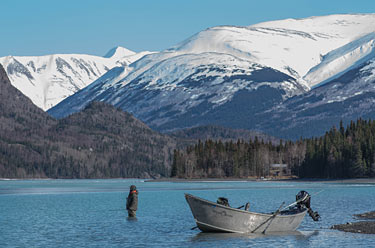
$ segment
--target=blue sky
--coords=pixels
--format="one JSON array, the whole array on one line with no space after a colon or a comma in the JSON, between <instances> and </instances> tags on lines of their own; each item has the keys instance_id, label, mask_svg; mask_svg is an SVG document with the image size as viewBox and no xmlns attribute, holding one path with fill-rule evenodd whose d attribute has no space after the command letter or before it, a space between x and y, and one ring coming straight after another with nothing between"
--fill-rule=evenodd
<instances>
[{"instance_id":1,"label":"blue sky","mask_svg":"<svg viewBox=\"0 0 375 248\"><path fill-rule=\"evenodd\" d=\"M120 45L134 51L140 51L144 50L155 51L166 49L200 31L213 26L222 25L236 25L245 26L266 21L290 18L301 18L331 14L356 13L375 13L375 0L248 0L184 0L73 0L1 0L0 11L1 34L0 39L0 56L15 55L41 55L57 53L82 53L98 55L104 55L110 48Z\"/></svg>"}]
</instances>

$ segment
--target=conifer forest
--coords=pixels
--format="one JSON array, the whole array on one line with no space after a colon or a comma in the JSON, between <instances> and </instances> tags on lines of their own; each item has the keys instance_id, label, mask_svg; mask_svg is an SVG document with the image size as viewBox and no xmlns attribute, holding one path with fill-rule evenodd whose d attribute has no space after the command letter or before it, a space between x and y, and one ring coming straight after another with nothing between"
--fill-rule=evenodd
<instances>
[{"instance_id":1,"label":"conifer forest","mask_svg":"<svg viewBox=\"0 0 375 248\"><path fill-rule=\"evenodd\" d=\"M341 121L339 128L333 127L321 137L302 139L293 142L280 140L277 144L273 142L265 142L257 138L246 141L240 139L236 142L229 141L211 140L201 141L182 150L175 150L173 160L171 176L183 178L199 178L210 177L214 178L227 177L265 177L270 176L270 164L287 164L293 175L303 178L325 178L329 179L342 178L371 177L375 176L375 121L358 119L356 123L352 121L345 129Z\"/></svg>"}]
</instances>

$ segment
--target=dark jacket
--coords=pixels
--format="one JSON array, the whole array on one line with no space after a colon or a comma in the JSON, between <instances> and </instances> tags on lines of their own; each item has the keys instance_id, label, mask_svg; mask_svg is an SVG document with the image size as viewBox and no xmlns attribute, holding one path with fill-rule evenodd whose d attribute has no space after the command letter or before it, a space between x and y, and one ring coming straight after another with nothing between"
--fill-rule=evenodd
<instances>
[{"instance_id":1,"label":"dark jacket","mask_svg":"<svg viewBox=\"0 0 375 248\"><path fill-rule=\"evenodd\" d=\"M134 191L130 191L128 197L127 196L126 208L127 210L131 210L135 211L137 210L138 202L138 191L136 190L132 190Z\"/></svg>"}]
</instances>

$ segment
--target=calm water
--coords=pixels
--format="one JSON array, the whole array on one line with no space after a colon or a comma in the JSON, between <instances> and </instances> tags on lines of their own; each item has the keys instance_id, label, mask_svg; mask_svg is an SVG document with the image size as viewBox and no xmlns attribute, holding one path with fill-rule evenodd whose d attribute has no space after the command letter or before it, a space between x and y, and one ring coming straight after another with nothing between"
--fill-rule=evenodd
<instances>
[{"instance_id":1,"label":"calm water","mask_svg":"<svg viewBox=\"0 0 375 248\"><path fill-rule=\"evenodd\" d=\"M216 247L375 247L375 235L345 233L328 229L332 225L354 221L353 214L375 210L375 184L314 183L298 182L199 182L185 183L163 182L146 182L142 180L28 180L24 181L0 181L0 247ZM190 193L214 201L221 196L229 198L231 206L240 206L249 201L251 205L251 210L263 212L275 211L283 201L291 204L299 190L305 190L312 194L322 192L312 197L312 209L319 212L322 217L321 222L313 222L309 215L305 218L297 232L287 234L271 235L206 234L190 229L195 226L191 212L184 198L184 193ZM139 208L136 221L128 219L125 209L125 201L130 184L136 184L139 190Z\"/></svg>"}]
</instances>

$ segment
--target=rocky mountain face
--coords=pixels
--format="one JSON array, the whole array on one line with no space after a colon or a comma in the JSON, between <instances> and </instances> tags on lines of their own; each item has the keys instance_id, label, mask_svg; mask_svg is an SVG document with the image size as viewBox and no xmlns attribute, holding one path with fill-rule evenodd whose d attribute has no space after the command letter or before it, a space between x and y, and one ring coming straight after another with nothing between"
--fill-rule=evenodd
<instances>
[{"instance_id":1,"label":"rocky mountain face","mask_svg":"<svg viewBox=\"0 0 375 248\"><path fill-rule=\"evenodd\" d=\"M362 107L371 108L369 94L374 91L368 86L365 91L359 91L357 86L369 80L352 72L370 65L375 53L375 26L375 14L364 15L335 15L302 19L291 19L262 23L246 27L223 26L210 28L195 35L167 50L145 56L126 67L118 67L114 68L88 86L63 101L48 111L53 117L62 118L80 110L93 101L103 101L129 112L154 129L165 132L183 128L214 124L232 128L253 129L264 131L280 137L297 137L307 135L320 135L322 131L336 124L340 113L334 119L327 108L338 105L348 105L343 111L351 110L352 115L343 115L343 119L373 116L368 110L364 111ZM337 82L352 75L344 90L336 90ZM330 98L332 102L316 103L321 97L325 99ZM352 100L361 98L367 103L360 102ZM315 117L311 118L308 111L312 111ZM308 130L302 127L315 127ZM311 97L317 97L313 102Z\"/></svg>"},{"instance_id":2,"label":"rocky mountain face","mask_svg":"<svg viewBox=\"0 0 375 248\"><path fill-rule=\"evenodd\" d=\"M112 86L107 86L120 78L119 74L125 73L122 68L115 68L89 86L48 111L53 116L59 118L78 111L91 101L104 101L122 109L131 111L151 127L163 131L195 126L212 124L228 126L225 121L234 118L243 118L244 108L246 109L246 117L280 103L292 95L304 93L304 87L291 77L274 69L247 62L241 66L240 61L230 56L225 56L225 60L234 63L230 68L213 61L223 62L220 57L207 54L212 64L202 65L196 68L188 58L192 55L172 59L168 62L172 66L166 66L164 61L148 71L144 72L129 83L121 86L121 80ZM155 82L151 82L156 70L163 74ZM249 97L256 97L251 100L252 107L248 110ZM177 71L173 71L177 63L182 63ZM240 120L238 125L231 125L232 128L241 128ZM138 60L135 64L142 62Z\"/></svg>"},{"instance_id":3,"label":"rocky mountain face","mask_svg":"<svg viewBox=\"0 0 375 248\"><path fill-rule=\"evenodd\" d=\"M54 106L62 100L88 85L114 67L119 66L125 68L133 62L149 52L136 53L125 48L117 47L110 50L105 57L79 54L57 54L41 56L8 56L0 58L0 62L4 67L12 84L24 94L31 99L33 103L42 109L46 110Z\"/></svg>"},{"instance_id":4,"label":"rocky mountain face","mask_svg":"<svg viewBox=\"0 0 375 248\"><path fill-rule=\"evenodd\" d=\"M342 120L344 124L348 124L351 120L362 119L375 119L375 59L370 59L357 67L346 72L337 78L306 93L289 99L284 102L280 105L273 108L270 112L256 116L263 121L257 124L259 128L273 135L280 134L284 137L295 139L300 138L297 136L309 137L324 133L334 125L337 127L339 122Z\"/></svg>"}]
</instances>

